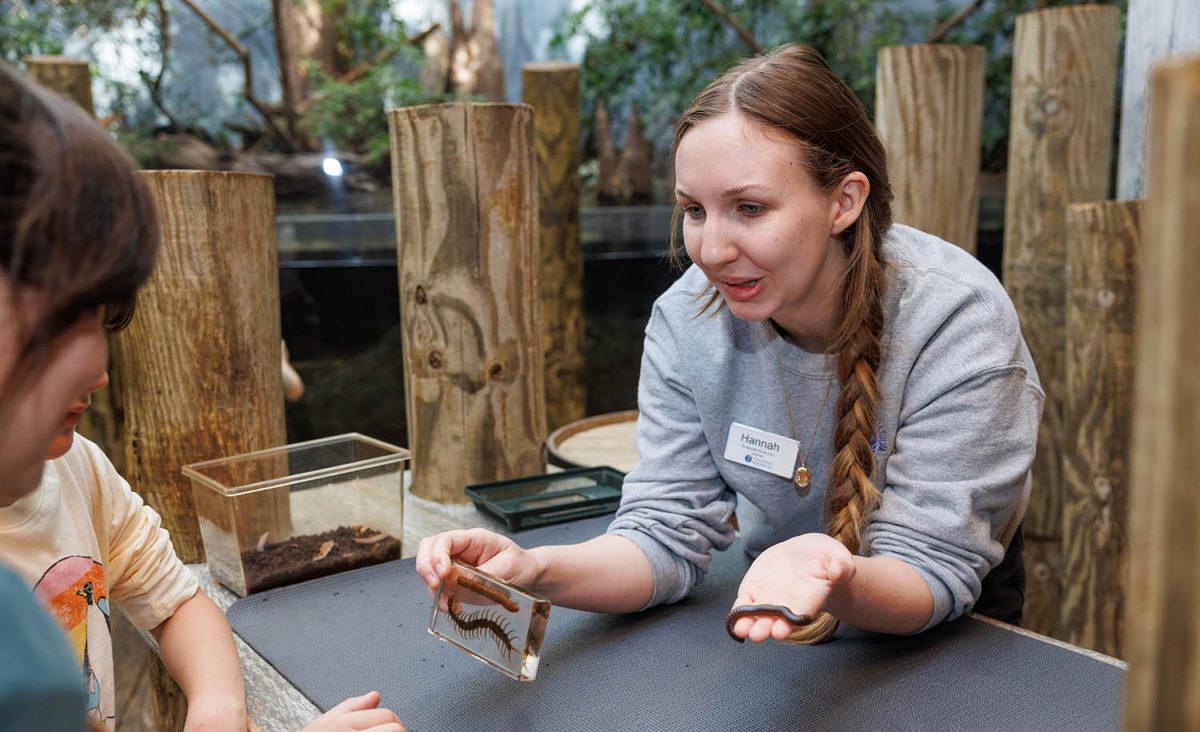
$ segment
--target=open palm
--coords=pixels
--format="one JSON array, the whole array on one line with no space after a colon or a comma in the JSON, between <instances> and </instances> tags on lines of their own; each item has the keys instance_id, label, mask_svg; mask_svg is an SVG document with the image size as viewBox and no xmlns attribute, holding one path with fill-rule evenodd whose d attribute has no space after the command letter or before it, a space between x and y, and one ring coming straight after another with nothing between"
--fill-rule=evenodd
<instances>
[{"instance_id":1,"label":"open palm","mask_svg":"<svg viewBox=\"0 0 1200 732\"><path fill-rule=\"evenodd\" d=\"M853 557L843 544L827 535L813 533L795 537L766 549L754 561L741 582L734 607L753 605L772 605L785 607L794 615L815 618L824 608L834 587L851 580L856 572ZM731 630L736 637L760 643L769 638L783 640L796 629L798 625L775 613L765 611L759 614L749 613L737 620Z\"/></svg>"}]
</instances>

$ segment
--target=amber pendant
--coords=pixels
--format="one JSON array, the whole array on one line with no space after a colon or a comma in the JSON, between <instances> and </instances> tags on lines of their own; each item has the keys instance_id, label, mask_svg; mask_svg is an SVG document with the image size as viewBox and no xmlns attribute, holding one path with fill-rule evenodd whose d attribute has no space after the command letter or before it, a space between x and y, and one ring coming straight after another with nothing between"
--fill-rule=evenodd
<instances>
[{"instance_id":1,"label":"amber pendant","mask_svg":"<svg viewBox=\"0 0 1200 732\"><path fill-rule=\"evenodd\" d=\"M810 473L807 467L802 464L796 470L794 476L794 481L798 489L805 490L810 486Z\"/></svg>"}]
</instances>

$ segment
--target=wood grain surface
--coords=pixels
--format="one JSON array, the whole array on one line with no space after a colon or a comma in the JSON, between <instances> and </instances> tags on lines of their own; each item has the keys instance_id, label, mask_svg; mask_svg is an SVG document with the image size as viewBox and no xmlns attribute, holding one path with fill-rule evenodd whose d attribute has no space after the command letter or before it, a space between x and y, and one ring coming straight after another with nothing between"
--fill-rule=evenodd
<instances>
[{"instance_id":1,"label":"wood grain surface","mask_svg":"<svg viewBox=\"0 0 1200 732\"><path fill-rule=\"evenodd\" d=\"M1200 308L1200 247L1196 247L1195 216L1200 206L1200 57L1161 64L1152 75L1143 257L1139 284L1135 414L1131 461L1129 617L1126 626L1126 655L1130 663L1125 706L1126 730L1169 730L1200 729L1200 526L1200 418Z\"/></svg>"},{"instance_id":2,"label":"wood grain surface","mask_svg":"<svg viewBox=\"0 0 1200 732\"><path fill-rule=\"evenodd\" d=\"M69 98L78 104L90 115L95 116L92 91L92 82L89 62L85 60L55 56L30 56L23 59L27 74L41 84Z\"/></svg>"},{"instance_id":3,"label":"wood grain surface","mask_svg":"<svg viewBox=\"0 0 1200 732\"><path fill-rule=\"evenodd\" d=\"M564 62L544 62L522 66L523 100L533 108L535 123L535 147L539 196L540 254L540 280L543 348L545 363L545 401L548 432L586 415L586 396L582 302L583 260L580 233L580 94L578 65Z\"/></svg>"},{"instance_id":4,"label":"wood grain surface","mask_svg":"<svg viewBox=\"0 0 1200 732\"><path fill-rule=\"evenodd\" d=\"M934 44L917 44L882 48L878 53L876 92L876 124L888 158L889 174L894 191L893 220L921 229L975 253L978 213L984 77L986 54L984 47Z\"/></svg>"},{"instance_id":5,"label":"wood grain surface","mask_svg":"<svg viewBox=\"0 0 1200 732\"><path fill-rule=\"evenodd\" d=\"M540 306L538 238L538 205L532 108L524 105L454 103L397 109L389 112L409 444L413 454L413 494L445 502L465 502L464 486L541 473L544 468L546 428Z\"/></svg>"},{"instance_id":6,"label":"wood grain surface","mask_svg":"<svg viewBox=\"0 0 1200 732\"><path fill-rule=\"evenodd\" d=\"M1121 199L1138 199L1144 197L1146 153L1147 99L1150 72L1154 64L1174 55L1200 54L1200 3L1195 0L1129 0L1123 69L1122 103L1117 175L1117 197Z\"/></svg>"},{"instance_id":7,"label":"wood grain surface","mask_svg":"<svg viewBox=\"0 0 1200 732\"><path fill-rule=\"evenodd\" d=\"M1062 508L1063 556L1063 586L1058 623L1064 640L1112 656L1120 655L1124 618L1125 583L1128 566L1129 451L1132 432L1136 291L1140 255L1139 202L1109 202L1070 205L1068 209L1067 226L1066 395L1064 409L1065 451L1063 455L1064 489Z\"/></svg>"},{"instance_id":8,"label":"wood grain surface","mask_svg":"<svg viewBox=\"0 0 1200 732\"><path fill-rule=\"evenodd\" d=\"M126 476L135 490L161 514L178 554L188 563L204 559L190 482L180 471L185 464L283 445L286 441L280 352L281 340L273 185L269 175L196 171L163 171L143 173L158 207L162 232L162 246L154 274L139 296L138 309L129 328L118 335L117 370L121 375ZM286 497L262 508L273 516L259 517L264 528L287 523Z\"/></svg>"},{"instance_id":9,"label":"wood grain surface","mask_svg":"<svg viewBox=\"0 0 1200 732\"><path fill-rule=\"evenodd\" d=\"M1061 530L1063 427L1066 284L1065 267L1066 205L1108 199L1120 12L1116 7L1074 6L1026 13L1018 16L1015 30L1003 269L1003 281L1015 305L1046 396L1034 468L1031 502L1024 522L1027 593L1023 624L1035 631L1054 636L1062 585Z\"/></svg>"}]
</instances>

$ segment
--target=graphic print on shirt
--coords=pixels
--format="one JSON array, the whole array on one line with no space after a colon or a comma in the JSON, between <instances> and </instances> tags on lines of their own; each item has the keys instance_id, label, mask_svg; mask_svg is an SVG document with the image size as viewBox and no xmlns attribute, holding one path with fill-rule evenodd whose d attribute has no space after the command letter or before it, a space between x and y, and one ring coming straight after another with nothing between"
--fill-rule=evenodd
<instances>
[{"instance_id":1,"label":"graphic print on shirt","mask_svg":"<svg viewBox=\"0 0 1200 732\"><path fill-rule=\"evenodd\" d=\"M112 654L110 609L103 565L89 557L74 555L58 560L43 575L34 588L35 596L58 622L66 634L80 664L88 695L88 709L93 718L102 722L115 718L114 695L111 685Z\"/></svg>"}]
</instances>

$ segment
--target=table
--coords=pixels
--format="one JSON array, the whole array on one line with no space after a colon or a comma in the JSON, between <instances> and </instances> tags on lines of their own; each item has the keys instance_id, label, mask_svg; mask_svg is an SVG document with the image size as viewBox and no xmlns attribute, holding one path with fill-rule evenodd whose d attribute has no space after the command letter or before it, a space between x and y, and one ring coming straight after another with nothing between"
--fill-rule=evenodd
<instances>
[{"instance_id":1,"label":"table","mask_svg":"<svg viewBox=\"0 0 1200 732\"><path fill-rule=\"evenodd\" d=\"M833 643L811 648L731 643L721 632L696 632L697 628L720 629L730 593L748 562L736 548L716 555L708 578L685 602L634 615L606 616L559 609L552 615L538 680L532 684L513 682L435 641L424 630L429 601L409 562L394 562L260 594L239 606L235 624L325 708L365 686L379 689L412 730L473 730L479 728L542 730L593 729L601 726L655 730L738 727L829 729L865 728L1018 730L1032 727L1085 730L1119 728L1119 700L1125 664L984 618L962 619L916 637L875 636L850 630ZM410 515L419 524L420 508L437 508L444 529L484 519L470 507L442 507L413 500ZM521 537L532 542L561 543L570 525L559 525L553 538L532 534ZM602 531L605 519L580 522L577 531Z\"/></svg>"},{"instance_id":2,"label":"table","mask_svg":"<svg viewBox=\"0 0 1200 732\"><path fill-rule=\"evenodd\" d=\"M234 634L245 680L247 706L252 732L296 732L319 716L321 711L238 636ZM415 556L420 540L444 531L471 526L481 526L502 533L507 533L504 523L476 510L473 504L442 504L412 495L405 479L403 557ZM195 574L202 588L222 610L226 610L240 597L213 580L205 564L191 564L187 567Z\"/></svg>"}]
</instances>

